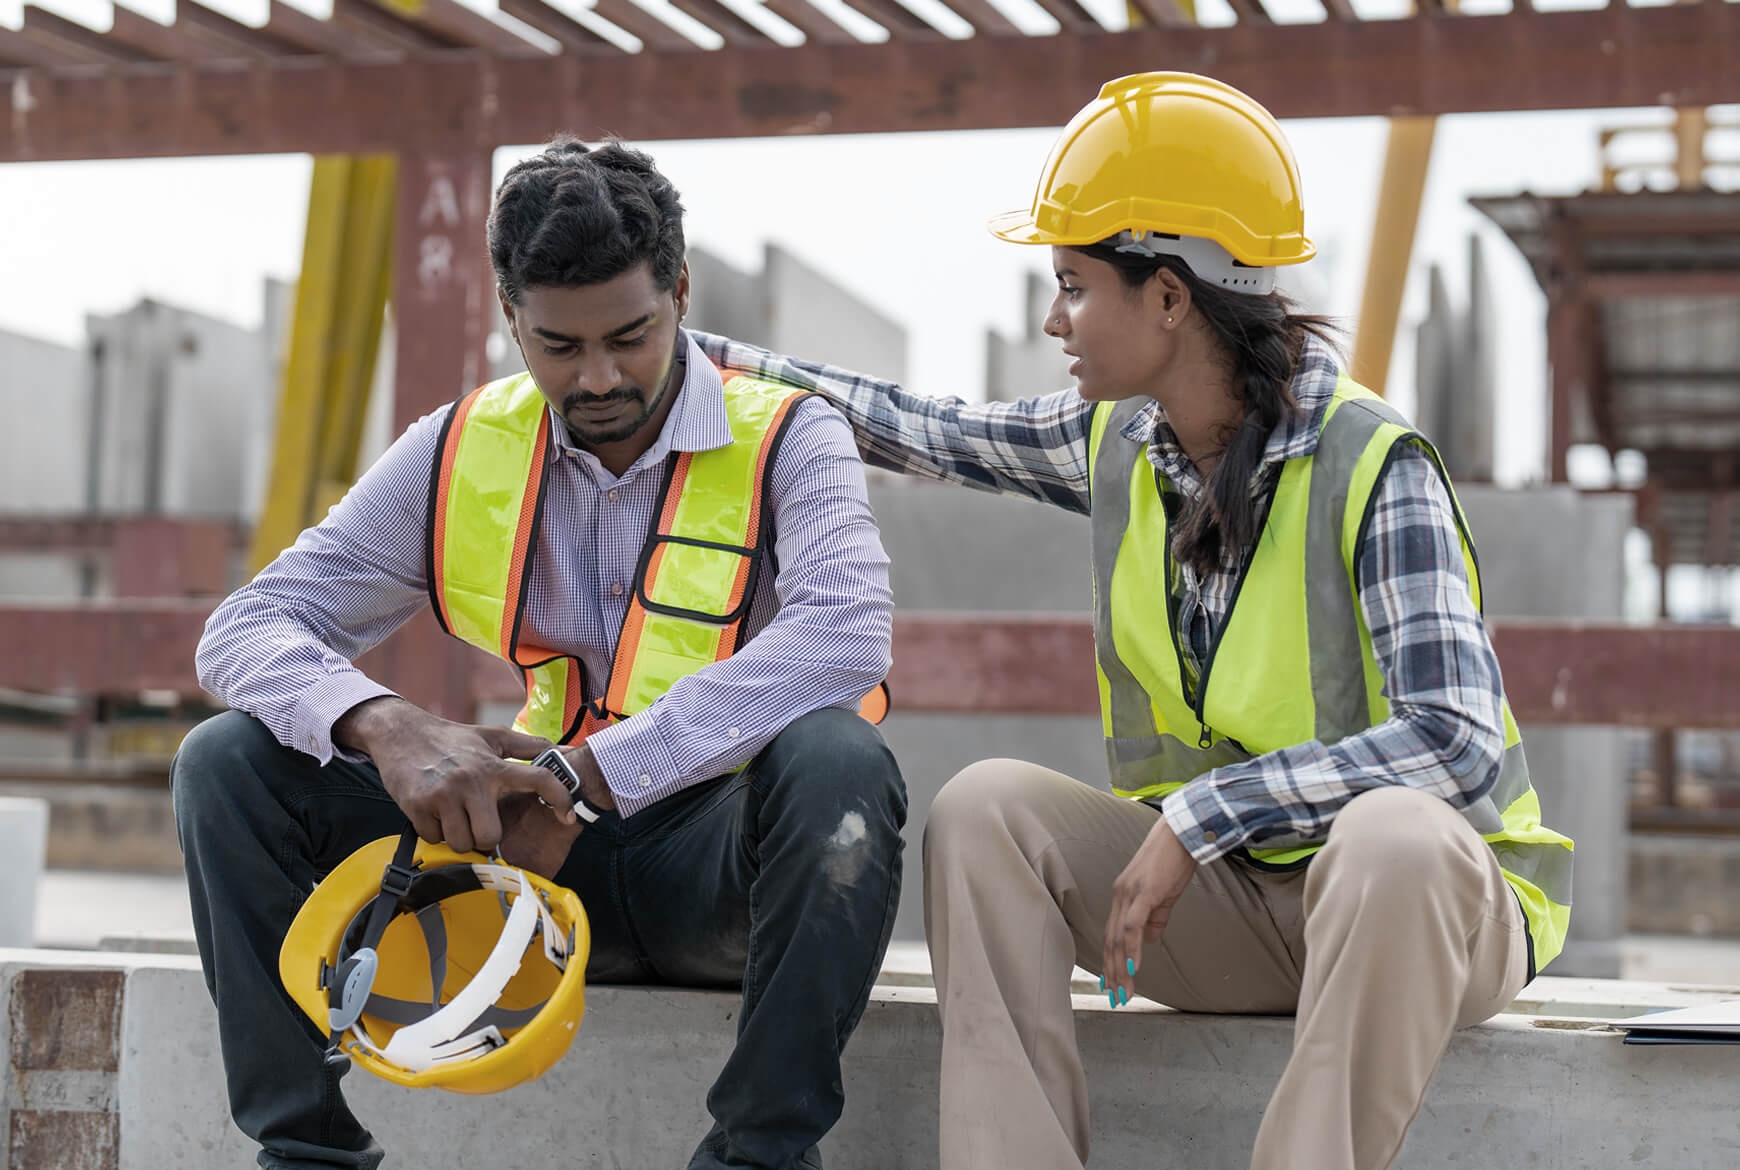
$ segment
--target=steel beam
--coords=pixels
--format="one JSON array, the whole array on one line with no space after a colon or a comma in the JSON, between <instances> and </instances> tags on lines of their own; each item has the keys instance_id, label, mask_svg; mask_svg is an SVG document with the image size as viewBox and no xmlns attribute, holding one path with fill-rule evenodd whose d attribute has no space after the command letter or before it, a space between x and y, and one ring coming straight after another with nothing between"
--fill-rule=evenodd
<instances>
[{"instance_id":1,"label":"steel beam","mask_svg":"<svg viewBox=\"0 0 1740 1170\"><path fill-rule=\"evenodd\" d=\"M1740 729L1740 628L1670 625L1635 626L1579 622L1503 621L1491 625L1515 717L1524 724ZM1076 617L907 614L896 617L891 685L895 710L910 712L1088 714L1098 712L1089 620ZM196 692L192 655L211 604L207 603L141 602L103 606L0 607L0 688L92 694L158 689ZM478 701L514 702L523 696L510 669L480 652L439 636L426 612L412 626L441 653L421 664L439 667L445 677L399 679L403 694L421 703L467 718ZM391 685L392 658L385 647L360 660L362 667Z\"/></svg>"},{"instance_id":2,"label":"steel beam","mask_svg":"<svg viewBox=\"0 0 1740 1170\"><path fill-rule=\"evenodd\" d=\"M1150 69L1155 61L1210 73L1245 90L1284 116L1419 115L1477 111L1717 104L1740 100L1740 4L1704 3L1637 9L1618 4L1604 9L1234 28L1143 28L1086 37L984 37L864 44L808 44L794 48L731 47L692 59L659 52L583 59L570 55L505 62L471 51L438 52L429 59L350 63L296 59L237 68L128 66L95 72L28 71L0 87L0 161L287 152L364 152L540 141L558 126L590 138L609 131L634 140L810 133L1060 126L1107 78Z\"/></svg>"},{"instance_id":3,"label":"steel beam","mask_svg":"<svg viewBox=\"0 0 1740 1170\"><path fill-rule=\"evenodd\" d=\"M402 154L399 159L393 297L397 339L393 417L396 432L484 381L486 324L491 308L484 303L488 266L484 242L492 159L491 150L476 145L461 150ZM441 633L431 614L426 610L373 653L377 678L412 701L449 718L471 720L476 709L470 681L479 653Z\"/></svg>"}]
</instances>

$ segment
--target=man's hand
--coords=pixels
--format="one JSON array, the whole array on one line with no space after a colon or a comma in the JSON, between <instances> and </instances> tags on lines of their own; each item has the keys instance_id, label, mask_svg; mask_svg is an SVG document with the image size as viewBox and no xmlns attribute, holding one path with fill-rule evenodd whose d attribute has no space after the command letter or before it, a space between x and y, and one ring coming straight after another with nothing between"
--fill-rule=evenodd
<instances>
[{"instance_id":1,"label":"man's hand","mask_svg":"<svg viewBox=\"0 0 1740 1170\"><path fill-rule=\"evenodd\" d=\"M535 794L515 793L504 798L498 806L502 829L499 853L504 861L553 880L583 828L573 814L548 807Z\"/></svg>"},{"instance_id":2,"label":"man's hand","mask_svg":"<svg viewBox=\"0 0 1740 1170\"><path fill-rule=\"evenodd\" d=\"M1142 944L1159 940L1175 904L1195 872L1197 864L1163 818L1157 821L1136 853L1114 884L1113 902L1104 933L1102 981L1111 996L1113 1007L1127 1002L1134 987L1134 973L1140 967Z\"/></svg>"},{"instance_id":3,"label":"man's hand","mask_svg":"<svg viewBox=\"0 0 1740 1170\"><path fill-rule=\"evenodd\" d=\"M504 729L466 725L444 720L392 695L357 704L333 726L334 740L370 756L381 773L384 786L424 841L444 842L457 851L492 851L503 838L498 805L505 796L517 793L535 794L557 811L551 814L572 823L574 816L566 791L551 773L523 762L550 746L546 740Z\"/></svg>"}]
</instances>

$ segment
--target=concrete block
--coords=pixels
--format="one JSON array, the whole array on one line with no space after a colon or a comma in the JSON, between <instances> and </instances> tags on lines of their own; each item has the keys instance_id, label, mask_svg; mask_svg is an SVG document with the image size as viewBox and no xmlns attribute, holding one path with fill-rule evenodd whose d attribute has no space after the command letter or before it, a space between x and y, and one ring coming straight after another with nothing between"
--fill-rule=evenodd
<instances>
[{"instance_id":1,"label":"concrete block","mask_svg":"<svg viewBox=\"0 0 1740 1170\"><path fill-rule=\"evenodd\" d=\"M116 1114L104 1112L33 1110L11 1110L9 1121L9 1161L13 1170L114 1170L118 1165L120 1119Z\"/></svg>"},{"instance_id":2,"label":"concrete block","mask_svg":"<svg viewBox=\"0 0 1740 1170\"><path fill-rule=\"evenodd\" d=\"M1732 839L1638 834L1631 837L1629 851L1628 913L1631 929L1710 936L1740 937L1740 842Z\"/></svg>"},{"instance_id":3,"label":"concrete block","mask_svg":"<svg viewBox=\"0 0 1740 1170\"><path fill-rule=\"evenodd\" d=\"M6 877L0 884L0 946L29 946L34 944L37 886L43 867L48 814L46 802L36 799L0 796L0 870Z\"/></svg>"},{"instance_id":4,"label":"concrete block","mask_svg":"<svg viewBox=\"0 0 1740 1170\"><path fill-rule=\"evenodd\" d=\"M119 1068L119 1043L125 973L114 970L35 969L20 971L12 981L10 1005L10 1063L15 1070L92 1070L112 1072Z\"/></svg>"}]
</instances>

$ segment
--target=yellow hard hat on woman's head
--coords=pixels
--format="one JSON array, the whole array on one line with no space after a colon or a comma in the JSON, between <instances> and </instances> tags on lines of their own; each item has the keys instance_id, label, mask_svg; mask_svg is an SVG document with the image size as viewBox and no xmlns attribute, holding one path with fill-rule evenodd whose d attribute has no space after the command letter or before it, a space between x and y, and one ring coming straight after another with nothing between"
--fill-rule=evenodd
<instances>
[{"instance_id":1,"label":"yellow hard hat on woman's head","mask_svg":"<svg viewBox=\"0 0 1740 1170\"><path fill-rule=\"evenodd\" d=\"M1305 236L1298 167L1276 119L1251 97L1217 80L1188 73L1154 71L1110 81L1065 127L1046 161L1030 209L997 216L989 225L995 235L1015 243L1078 246L1113 242L1126 252L1183 255L1199 277L1240 292L1266 292L1273 287L1273 268L1310 260L1316 248Z\"/></svg>"}]
</instances>

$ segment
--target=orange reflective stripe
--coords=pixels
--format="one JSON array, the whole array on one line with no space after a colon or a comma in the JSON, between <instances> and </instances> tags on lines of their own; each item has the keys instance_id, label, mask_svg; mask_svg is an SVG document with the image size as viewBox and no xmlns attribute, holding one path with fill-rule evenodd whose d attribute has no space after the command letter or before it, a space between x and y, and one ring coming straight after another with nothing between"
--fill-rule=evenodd
<instances>
[{"instance_id":1,"label":"orange reflective stripe","mask_svg":"<svg viewBox=\"0 0 1740 1170\"><path fill-rule=\"evenodd\" d=\"M448 502L455 457L459 443L459 438L471 408L482 392L481 388L465 396L455 406L453 416L446 430L446 441L442 452L432 524L433 579L430 584L430 592L442 610L446 609L444 594L446 577L445 562L446 525Z\"/></svg>"},{"instance_id":2,"label":"orange reflective stripe","mask_svg":"<svg viewBox=\"0 0 1740 1170\"><path fill-rule=\"evenodd\" d=\"M542 480L546 472L550 431L549 414L540 414L539 430L534 445L527 488L523 494L509 573L500 640L501 655L511 661L514 656L514 633L517 629L523 600L521 586L530 558L534 524L541 495Z\"/></svg>"}]
</instances>

